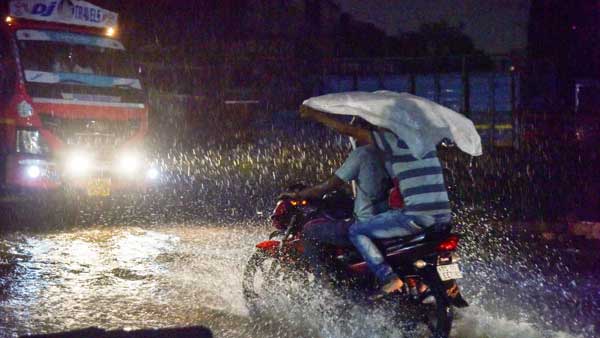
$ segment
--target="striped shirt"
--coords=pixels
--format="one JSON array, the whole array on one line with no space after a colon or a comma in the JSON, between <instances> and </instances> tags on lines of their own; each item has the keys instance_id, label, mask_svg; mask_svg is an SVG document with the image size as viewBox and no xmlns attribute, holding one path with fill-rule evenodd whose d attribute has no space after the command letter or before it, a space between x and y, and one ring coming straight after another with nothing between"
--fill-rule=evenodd
<instances>
[{"instance_id":1,"label":"striped shirt","mask_svg":"<svg viewBox=\"0 0 600 338\"><path fill-rule=\"evenodd\" d=\"M404 213L408 215L423 216L419 218L429 219L427 223L446 223L450 221L451 209L443 175L443 170L437 155L435 148L421 159L414 157L405 142L389 131L374 131L373 136L379 149L383 150L386 169L390 176L398 178L400 189L405 202Z\"/></svg>"}]
</instances>

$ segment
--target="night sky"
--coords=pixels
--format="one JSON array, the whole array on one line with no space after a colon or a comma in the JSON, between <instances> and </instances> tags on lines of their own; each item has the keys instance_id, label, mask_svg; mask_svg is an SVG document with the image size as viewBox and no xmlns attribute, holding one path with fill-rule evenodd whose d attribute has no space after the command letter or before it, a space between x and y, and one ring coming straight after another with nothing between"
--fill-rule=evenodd
<instances>
[{"instance_id":1,"label":"night sky","mask_svg":"<svg viewBox=\"0 0 600 338\"><path fill-rule=\"evenodd\" d=\"M525 49L527 45L527 24L529 16L530 0L330 0L340 6L343 11L348 13L358 20L370 22L383 29L390 35L417 30L421 24L444 20L453 25L461 25L465 33L473 39L476 48L492 54L506 54L515 49L520 50ZM136 9L143 8L145 2L140 0L129 0L125 2L114 2L114 0L89 0L92 2L109 9L119 12L126 21L128 17L141 27L144 14L140 13L132 14ZM152 2L155 10L158 5L167 8L182 3L185 8L202 7L212 2L195 0L186 1L178 0L161 0ZM198 20L207 20L206 17ZM200 13L206 12L200 9Z\"/></svg>"},{"instance_id":2,"label":"night sky","mask_svg":"<svg viewBox=\"0 0 600 338\"><path fill-rule=\"evenodd\" d=\"M404 32L415 30L423 23L444 20L452 24L464 24L464 32L473 39L476 47L490 53L504 54L513 49L522 49L526 47L527 39L527 23L530 0L379 0L375 1L361 0L335 0L343 10L351 14L360 20L371 22L384 29L391 35L395 35L400 31Z\"/></svg>"}]
</instances>

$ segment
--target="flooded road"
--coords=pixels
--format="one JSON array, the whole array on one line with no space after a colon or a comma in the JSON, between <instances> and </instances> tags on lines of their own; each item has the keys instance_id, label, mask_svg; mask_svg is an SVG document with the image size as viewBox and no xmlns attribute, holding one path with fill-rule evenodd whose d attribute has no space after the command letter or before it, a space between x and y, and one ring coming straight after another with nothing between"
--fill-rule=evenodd
<instances>
[{"instance_id":1,"label":"flooded road","mask_svg":"<svg viewBox=\"0 0 600 338\"><path fill-rule=\"evenodd\" d=\"M239 284L242 268L252 248L253 239L258 239L258 233L220 228L199 228L165 227L158 229L144 229L136 227L73 230L69 232L30 236L16 235L3 241L3 291L1 303L0 331L4 337L30 333L46 333L95 326L107 329L167 327L175 326L208 325L217 336L238 337L264 334L261 328L257 328L246 316Z\"/></svg>"},{"instance_id":2,"label":"flooded road","mask_svg":"<svg viewBox=\"0 0 600 338\"><path fill-rule=\"evenodd\" d=\"M262 318L250 318L244 304L241 287L242 270L256 242L265 238L270 229L263 225L210 226L198 224L143 227L95 227L36 234L11 233L0 239L0 337L10 337L31 333L48 333L94 326L106 329L130 329L202 325L210 328L217 337L403 337L402 331L393 325L394 319L386 309L368 309L345 303L331 295L307 291L307 302L300 306L289 299L274 300L274 313ZM563 300L578 296L570 292L565 299L558 295L559 305L539 299L545 295L528 298L519 293L525 284L511 290L510 286L492 287L504 272L489 272L490 267L467 253L464 265L467 277L463 282L464 291L473 306L458 313L452 337L593 337L593 328L581 327L575 334L566 326L559 326L552 318L554 314L560 317L577 310ZM553 281L527 276L513 277L516 283L520 277L529 284L530 291L544 292ZM540 309L540 313L530 312L529 308Z\"/></svg>"}]
</instances>

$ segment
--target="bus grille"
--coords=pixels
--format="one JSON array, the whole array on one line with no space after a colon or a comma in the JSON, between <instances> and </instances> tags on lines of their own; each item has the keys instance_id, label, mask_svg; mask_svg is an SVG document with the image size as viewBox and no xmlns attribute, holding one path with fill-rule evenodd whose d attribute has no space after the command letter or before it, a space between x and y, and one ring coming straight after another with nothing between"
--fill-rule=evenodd
<instances>
[{"instance_id":1,"label":"bus grille","mask_svg":"<svg viewBox=\"0 0 600 338\"><path fill-rule=\"evenodd\" d=\"M89 148L99 152L111 152L131 138L140 128L140 119L132 119L124 121L120 120L79 119L70 119L57 117L46 114L40 114L43 127L49 131L70 147Z\"/></svg>"}]
</instances>

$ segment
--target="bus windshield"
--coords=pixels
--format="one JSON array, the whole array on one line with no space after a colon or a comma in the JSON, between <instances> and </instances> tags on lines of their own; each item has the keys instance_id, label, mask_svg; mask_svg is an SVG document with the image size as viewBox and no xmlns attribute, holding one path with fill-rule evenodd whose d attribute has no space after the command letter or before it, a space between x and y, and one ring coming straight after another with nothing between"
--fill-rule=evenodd
<instances>
[{"instance_id":1,"label":"bus windshield","mask_svg":"<svg viewBox=\"0 0 600 338\"><path fill-rule=\"evenodd\" d=\"M17 37L21 60L25 74L25 78L28 82L45 83L55 83L102 87L118 87L136 89L141 89L136 68L126 53L121 43L117 40L88 35L54 31L34 30L18 30Z\"/></svg>"}]
</instances>

